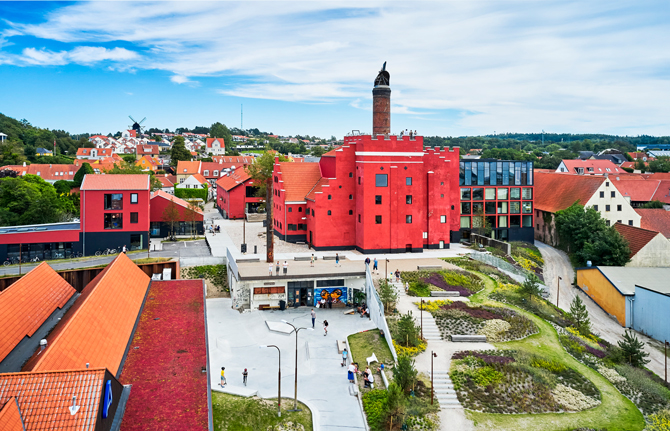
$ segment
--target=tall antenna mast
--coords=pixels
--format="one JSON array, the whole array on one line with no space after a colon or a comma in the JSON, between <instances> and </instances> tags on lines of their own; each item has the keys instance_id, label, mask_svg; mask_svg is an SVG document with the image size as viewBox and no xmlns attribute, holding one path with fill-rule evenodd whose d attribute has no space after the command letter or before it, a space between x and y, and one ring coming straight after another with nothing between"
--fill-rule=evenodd
<instances>
[{"instance_id":1,"label":"tall antenna mast","mask_svg":"<svg viewBox=\"0 0 670 431\"><path fill-rule=\"evenodd\" d=\"M243 127L243 104L241 104L241 128L239 129L244 130Z\"/></svg>"}]
</instances>

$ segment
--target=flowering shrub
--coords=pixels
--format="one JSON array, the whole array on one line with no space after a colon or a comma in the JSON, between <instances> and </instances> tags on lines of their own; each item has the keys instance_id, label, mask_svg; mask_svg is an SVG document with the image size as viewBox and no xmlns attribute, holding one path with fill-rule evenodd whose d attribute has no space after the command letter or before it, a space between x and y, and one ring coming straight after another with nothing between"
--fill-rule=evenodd
<instances>
[{"instance_id":1,"label":"flowering shrub","mask_svg":"<svg viewBox=\"0 0 670 431\"><path fill-rule=\"evenodd\" d=\"M514 358L510 356L504 356L507 354L512 354L512 351L490 351L492 352L484 351L460 351L452 354L452 359L464 359L468 357L473 357L477 358L481 360L487 364L506 364L514 361Z\"/></svg>"},{"instance_id":2,"label":"flowering shrub","mask_svg":"<svg viewBox=\"0 0 670 431\"><path fill-rule=\"evenodd\" d=\"M453 302L449 300L434 300L430 301L426 301L422 304L419 302L414 302L415 305L420 308L423 307L423 311L427 311L432 313L438 311L441 307L450 305Z\"/></svg>"},{"instance_id":3,"label":"flowering shrub","mask_svg":"<svg viewBox=\"0 0 670 431\"><path fill-rule=\"evenodd\" d=\"M517 259L516 260L521 266L521 267L531 272L535 272L536 269L538 269L538 265L533 261L519 256L515 258Z\"/></svg>"},{"instance_id":4,"label":"flowering shrub","mask_svg":"<svg viewBox=\"0 0 670 431\"><path fill-rule=\"evenodd\" d=\"M576 390L559 383L551 392L555 400L568 411L580 411L592 408L599 405L600 401L587 396Z\"/></svg>"},{"instance_id":5,"label":"flowering shrub","mask_svg":"<svg viewBox=\"0 0 670 431\"><path fill-rule=\"evenodd\" d=\"M428 277L420 280L426 283L431 284L442 289L446 291L458 291L460 296L468 296L472 295L472 292L466 288L462 286L451 285L447 283L442 276L438 273L433 273Z\"/></svg>"},{"instance_id":6,"label":"flowering shrub","mask_svg":"<svg viewBox=\"0 0 670 431\"><path fill-rule=\"evenodd\" d=\"M571 326L565 328L567 332L576 337L580 339L583 343L589 344L593 347L602 347L599 342L600 340L595 335L591 334L584 336L575 328Z\"/></svg>"},{"instance_id":7,"label":"flowering shrub","mask_svg":"<svg viewBox=\"0 0 670 431\"><path fill-rule=\"evenodd\" d=\"M559 373L565 370L566 366L559 362L551 360L545 360L540 358L534 357L531 361L530 365L533 367L545 369L553 373Z\"/></svg>"},{"instance_id":8,"label":"flowering shrub","mask_svg":"<svg viewBox=\"0 0 670 431\"><path fill-rule=\"evenodd\" d=\"M478 335L485 335L488 342L496 342L501 341L499 334L507 331L512 327L509 323L503 320L497 319L493 319L485 322L484 327L479 330Z\"/></svg>"},{"instance_id":9,"label":"flowering shrub","mask_svg":"<svg viewBox=\"0 0 670 431\"><path fill-rule=\"evenodd\" d=\"M457 309L462 310L466 312L471 316L478 319L488 320L493 319L500 319L500 315L482 308L474 307L469 307L465 302L459 301L455 301L450 304L439 307L444 310Z\"/></svg>"},{"instance_id":10,"label":"flowering shrub","mask_svg":"<svg viewBox=\"0 0 670 431\"><path fill-rule=\"evenodd\" d=\"M419 342L418 346L412 347L405 347L395 342L395 340L391 340L398 356L405 355L411 356L415 356L426 350L427 343L422 341Z\"/></svg>"},{"instance_id":11,"label":"flowering shrub","mask_svg":"<svg viewBox=\"0 0 670 431\"><path fill-rule=\"evenodd\" d=\"M644 429L647 431L670 431L670 410L665 410L658 413L654 414L648 416L647 421L647 427Z\"/></svg>"},{"instance_id":12,"label":"flowering shrub","mask_svg":"<svg viewBox=\"0 0 670 431\"><path fill-rule=\"evenodd\" d=\"M626 381L626 378L620 375L616 370L600 365L597 368L598 372L602 375L609 381L614 384L618 383L622 383Z\"/></svg>"}]
</instances>

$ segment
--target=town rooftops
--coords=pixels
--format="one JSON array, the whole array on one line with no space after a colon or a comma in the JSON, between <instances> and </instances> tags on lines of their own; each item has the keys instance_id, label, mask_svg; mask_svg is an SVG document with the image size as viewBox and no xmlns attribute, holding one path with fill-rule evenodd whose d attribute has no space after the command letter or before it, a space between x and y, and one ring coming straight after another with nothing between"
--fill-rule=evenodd
<instances>
[{"instance_id":1,"label":"town rooftops","mask_svg":"<svg viewBox=\"0 0 670 431\"><path fill-rule=\"evenodd\" d=\"M213 163L224 164L234 164L235 166L251 164L255 158L250 156L212 156ZM210 162L202 162L205 163L212 163Z\"/></svg>"},{"instance_id":2,"label":"town rooftops","mask_svg":"<svg viewBox=\"0 0 670 431\"><path fill-rule=\"evenodd\" d=\"M316 163L301 163L281 162L279 167L283 184L279 187L285 191L285 202L301 202L305 201L307 195L314 187L321 178L320 166Z\"/></svg>"},{"instance_id":3,"label":"town rooftops","mask_svg":"<svg viewBox=\"0 0 670 431\"><path fill-rule=\"evenodd\" d=\"M214 142L220 143L219 144L222 149L223 148L225 147L225 143L223 138L207 138L206 141L206 147L211 148L212 148Z\"/></svg>"},{"instance_id":4,"label":"town rooftops","mask_svg":"<svg viewBox=\"0 0 670 431\"><path fill-rule=\"evenodd\" d=\"M660 184L660 181L650 180L629 179L626 177L617 177L617 179L611 178L613 184L624 197L629 197L633 201L642 201L646 202L651 201Z\"/></svg>"},{"instance_id":5,"label":"town rooftops","mask_svg":"<svg viewBox=\"0 0 670 431\"><path fill-rule=\"evenodd\" d=\"M73 230L80 230L80 222L65 222L63 223L39 224L31 225L9 226L4 227L0 228L0 234L12 234L33 232L50 231Z\"/></svg>"},{"instance_id":6,"label":"town rooftops","mask_svg":"<svg viewBox=\"0 0 670 431\"><path fill-rule=\"evenodd\" d=\"M0 337L0 362L26 337L31 337L57 308L62 308L77 291L68 283L45 262L40 264L0 293L0 328L2 328L2 337Z\"/></svg>"},{"instance_id":7,"label":"town rooftops","mask_svg":"<svg viewBox=\"0 0 670 431\"><path fill-rule=\"evenodd\" d=\"M98 190L108 190L112 191L121 190L149 190L150 186L150 176L146 174L139 174L125 175L121 174L117 175L96 175L87 174L84 179L80 188L81 191Z\"/></svg>"},{"instance_id":8,"label":"town rooftops","mask_svg":"<svg viewBox=\"0 0 670 431\"><path fill-rule=\"evenodd\" d=\"M577 268L580 270L597 269L613 284L622 295L631 296L635 294L635 287L640 286L653 291L661 293L666 295L670 294L670 284L666 281L670 279L670 267L632 267L610 266L595 266L597 267Z\"/></svg>"},{"instance_id":9,"label":"town rooftops","mask_svg":"<svg viewBox=\"0 0 670 431\"><path fill-rule=\"evenodd\" d=\"M13 397L8 399L4 406L0 402L0 429L3 431L25 431L24 422L20 412L17 398Z\"/></svg>"},{"instance_id":10,"label":"town rooftops","mask_svg":"<svg viewBox=\"0 0 670 431\"><path fill-rule=\"evenodd\" d=\"M190 175L200 173L201 169L201 162L197 161L178 161L176 172L177 175Z\"/></svg>"},{"instance_id":11,"label":"town rooftops","mask_svg":"<svg viewBox=\"0 0 670 431\"><path fill-rule=\"evenodd\" d=\"M631 251L630 257L634 256L643 248L655 237L660 234L657 232L633 226L625 225L618 222L614 224L614 229L629 243L629 247Z\"/></svg>"},{"instance_id":12,"label":"town rooftops","mask_svg":"<svg viewBox=\"0 0 670 431\"><path fill-rule=\"evenodd\" d=\"M4 405L0 414L0 430L14 430L5 426L16 424L16 412L10 411L9 416L5 409L15 409L7 404L16 404L16 409L20 410L26 430L62 430L66 431L93 430L102 404L100 397L105 377L105 369L81 369L77 370L50 372L8 373L0 374L0 406ZM70 411L73 401L73 396L76 396L76 402L79 408L73 416Z\"/></svg>"},{"instance_id":13,"label":"town rooftops","mask_svg":"<svg viewBox=\"0 0 670 431\"><path fill-rule=\"evenodd\" d=\"M95 152L96 157L111 157L113 153L113 148L78 148L76 155L79 156L87 156L85 157L91 156L92 152Z\"/></svg>"},{"instance_id":14,"label":"town rooftops","mask_svg":"<svg viewBox=\"0 0 670 431\"><path fill-rule=\"evenodd\" d=\"M602 176L589 176L570 174L535 172L535 207L540 210L552 213L569 207L576 202L584 206L606 179Z\"/></svg>"},{"instance_id":15,"label":"town rooftops","mask_svg":"<svg viewBox=\"0 0 670 431\"><path fill-rule=\"evenodd\" d=\"M251 178L246 169L243 167L232 172L228 175L224 175L216 181L217 187L222 187L224 190L229 191Z\"/></svg>"},{"instance_id":16,"label":"town rooftops","mask_svg":"<svg viewBox=\"0 0 670 431\"><path fill-rule=\"evenodd\" d=\"M165 199L169 201L173 201L177 204L185 208L190 208L188 202L184 200L161 190L153 192L151 199L152 200L156 198L161 198ZM203 215L203 210L198 207L196 210L197 213Z\"/></svg>"},{"instance_id":17,"label":"town rooftops","mask_svg":"<svg viewBox=\"0 0 670 431\"><path fill-rule=\"evenodd\" d=\"M158 155L160 151L158 145L150 144L152 145L142 144L136 146L136 151L138 155Z\"/></svg>"},{"instance_id":18,"label":"town rooftops","mask_svg":"<svg viewBox=\"0 0 670 431\"><path fill-rule=\"evenodd\" d=\"M90 364L91 368L106 368L115 376L120 370L150 283L149 277L124 254L119 254L108 266L85 287L80 296L61 321L47 337L48 343L46 349L37 352L24 366L24 371L44 371L78 369Z\"/></svg>"},{"instance_id":19,"label":"town rooftops","mask_svg":"<svg viewBox=\"0 0 670 431\"><path fill-rule=\"evenodd\" d=\"M54 181L61 180L66 180L70 181L74 179L74 176L79 168L79 167L72 164L32 164L27 166L15 165L8 165L1 168L0 169L9 169L17 172L21 176L28 174L36 175L47 181L50 180Z\"/></svg>"},{"instance_id":20,"label":"town rooftops","mask_svg":"<svg viewBox=\"0 0 670 431\"><path fill-rule=\"evenodd\" d=\"M656 209L652 209L636 208L635 210L641 217L641 228L649 230L659 232L667 238L670 238L670 212L660 208Z\"/></svg>"},{"instance_id":21,"label":"town rooftops","mask_svg":"<svg viewBox=\"0 0 670 431\"><path fill-rule=\"evenodd\" d=\"M575 174L580 172L580 167L585 175L604 175L605 173L614 174L625 172L609 160L592 160L594 159L581 160L577 159L573 160L566 159L561 162L567 169L569 173ZM561 169L560 165L558 169Z\"/></svg>"},{"instance_id":22,"label":"town rooftops","mask_svg":"<svg viewBox=\"0 0 670 431\"><path fill-rule=\"evenodd\" d=\"M165 176L155 176L161 183L163 188L169 188L174 186L174 183L171 181L169 177Z\"/></svg>"}]
</instances>

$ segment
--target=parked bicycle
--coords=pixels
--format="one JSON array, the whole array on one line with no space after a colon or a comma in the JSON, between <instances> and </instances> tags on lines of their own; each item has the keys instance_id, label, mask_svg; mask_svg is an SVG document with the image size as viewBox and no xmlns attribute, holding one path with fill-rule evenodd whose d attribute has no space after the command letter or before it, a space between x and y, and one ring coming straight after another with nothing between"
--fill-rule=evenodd
<instances>
[{"instance_id":1,"label":"parked bicycle","mask_svg":"<svg viewBox=\"0 0 670 431\"><path fill-rule=\"evenodd\" d=\"M117 253L116 249L112 249L108 248L102 251L96 251L95 256L103 256L112 255Z\"/></svg>"},{"instance_id":2,"label":"parked bicycle","mask_svg":"<svg viewBox=\"0 0 670 431\"><path fill-rule=\"evenodd\" d=\"M11 258L7 258L7 260L2 264L5 266L9 266L15 264L19 264L20 261L19 258L13 257Z\"/></svg>"},{"instance_id":3,"label":"parked bicycle","mask_svg":"<svg viewBox=\"0 0 670 431\"><path fill-rule=\"evenodd\" d=\"M35 256L35 257L30 259L29 261L32 262L38 262L40 261L39 257Z\"/></svg>"}]
</instances>

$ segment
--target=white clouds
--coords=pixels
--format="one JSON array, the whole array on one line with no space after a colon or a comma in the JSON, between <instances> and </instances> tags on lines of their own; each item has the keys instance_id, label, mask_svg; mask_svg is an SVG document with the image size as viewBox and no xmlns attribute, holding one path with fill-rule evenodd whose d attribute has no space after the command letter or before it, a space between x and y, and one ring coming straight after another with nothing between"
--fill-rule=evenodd
<instances>
[{"instance_id":1,"label":"white clouds","mask_svg":"<svg viewBox=\"0 0 670 431\"><path fill-rule=\"evenodd\" d=\"M368 107L372 82L382 63L388 59L395 114L428 114L426 110L462 112L453 134L546 130L589 132L669 133L670 105L665 101L670 87L670 30L667 26L670 10L664 2L499 2L368 2L352 3L314 2L223 2L205 3L183 2L134 3L130 9L126 3L108 2L78 3L55 10L40 24L14 24L0 38L7 41L20 34L75 44L116 43L134 44L143 54L121 48L81 46L65 53L25 48L22 61L34 65L75 63L92 64L100 61L129 62L137 69L157 69L167 71L173 84L197 85L196 77L218 78L211 84L225 95L264 99L313 102L345 101L355 107ZM633 129L640 124L661 125L651 129Z\"/></svg>"}]
</instances>

